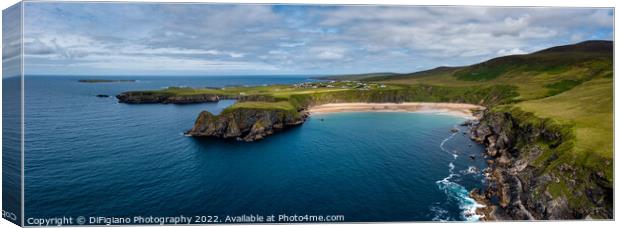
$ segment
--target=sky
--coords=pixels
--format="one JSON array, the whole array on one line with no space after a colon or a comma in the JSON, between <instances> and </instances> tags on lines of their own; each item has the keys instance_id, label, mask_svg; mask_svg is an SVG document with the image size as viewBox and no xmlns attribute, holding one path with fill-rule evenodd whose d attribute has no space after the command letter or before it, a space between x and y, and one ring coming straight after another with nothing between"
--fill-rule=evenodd
<instances>
[{"instance_id":1,"label":"sky","mask_svg":"<svg viewBox=\"0 0 620 228\"><path fill-rule=\"evenodd\" d=\"M549 47L596 39L613 40L613 10L608 8L553 8L445 7L377 6L272 5L104 3L68 3L30 2L25 4L24 27L25 74L72 75L237 75L338 74L380 72L413 72L443 66L468 65L499 56L528 53Z\"/></svg>"},{"instance_id":2,"label":"sky","mask_svg":"<svg viewBox=\"0 0 620 228\"><path fill-rule=\"evenodd\" d=\"M21 23L20 18L21 6L16 4L4 10L3 9L2 20L2 46L3 44L2 52L3 60L2 69L2 78L13 77L21 75L21 43Z\"/></svg>"}]
</instances>

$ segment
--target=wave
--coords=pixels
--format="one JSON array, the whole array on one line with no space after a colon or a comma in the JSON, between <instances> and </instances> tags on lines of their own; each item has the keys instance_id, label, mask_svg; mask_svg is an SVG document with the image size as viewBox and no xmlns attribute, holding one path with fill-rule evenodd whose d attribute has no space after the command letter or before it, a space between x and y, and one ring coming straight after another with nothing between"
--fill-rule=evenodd
<instances>
[{"instance_id":1,"label":"wave","mask_svg":"<svg viewBox=\"0 0 620 228\"><path fill-rule=\"evenodd\" d=\"M478 167L474 166L469 166L467 169L463 170L460 171L460 173L465 175L469 174L473 174L476 175L480 174L480 169Z\"/></svg>"},{"instance_id":2,"label":"wave","mask_svg":"<svg viewBox=\"0 0 620 228\"><path fill-rule=\"evenodd\" d=\"M453 162L458 157L455 151L452 152L445 148L445 143L454 137L458 132L455 132L441 142L440 147L443 151L453 155L454 160L449 163L449 175L441 180L436 181L437 187L447 195L449 200L451 199L457 201L460 209L462 210L461 214L461 218L467 221L478 221L484 216L476 214L476 210L486 206L476 202L474 199L469 196L469 192L466 188L459 184L450 180L455 177L459 177L460 175L454 172L455 166ZM436 212L436 217L432 220L445 221L445 219L441 219L440 216L446 216L444 211L434 207L430 210ZM479 172L476 167L471 166L466 170L462 170L461 173L466 174L470 174Z\"/></svg>"},{"instance_id":3,"label":"wave","mask_svg":"<svg viewBox=\"0 0 620 228\"><path fill-rule=\"evenodd\" d=\"M451 219L449 216L449 212L440 206L436 205L434 205L430 207L430 210L433 215L434 215L432 219L430 220L435 221L439 221L443 222L451 220Z\"/></svg>"}]
</instances>

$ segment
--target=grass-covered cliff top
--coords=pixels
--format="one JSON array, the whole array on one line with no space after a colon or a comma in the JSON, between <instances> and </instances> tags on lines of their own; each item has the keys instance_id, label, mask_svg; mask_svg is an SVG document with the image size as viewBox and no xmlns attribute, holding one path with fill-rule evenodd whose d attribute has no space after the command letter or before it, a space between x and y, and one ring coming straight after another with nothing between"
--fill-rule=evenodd
<instances>
[{"instance_id":1,"label":"grass-covered cliff top","mask_svg":"<svg viewBox=\"0 0 620 228\"><path fill-rule=\"evenodd\" d=\"M224 113L229 112L235 109L255 109L276 110L280 110L290 112L296 112L297 108L289 102L285 101L271 102L262 102L258 101L256 102L239 102L228 108L224 110Z\"/></svg>"},{"instance_id":2,"label":"grass-covered cliff top","mask_svg":"<svg viewBox=\"0 0 620 228\"><path fill-rule=\"evenodd\" d=\"M512 102L517 95L516 87L507 85L479 85L467 87L456 87L425 85L406 85L366 82L351 81L321 81L301 83L294 85L276 85L245 87L203 88L172 87L160 90L127 92L139 96L143 95L148 96L156 95L171 96L217 95L223 98L232 98L240 100L226 110L233 110L237 108L246 108L250 107L266 109L271 108L280 110L285 102L297 110L313 105L328 103L347 102L406 102L410 101L431 102L446 102L469 103L487 105Z\"/></svg>"},{"instance_id":3,"label":"grass-covered cliff top","mask_svg":"<svg viewBox=\"0 0 620 228\"><path fill-rule=\"evenodd\" d=\"M613 78L600 78L585 82L565 92L546 98L522 102L515 105L525 111L533 113L537 116L544 118L551 118L574 125L575 144L572 152L566 159L575 161L588 167L594 169L611 168L601 161L604 160L613 161ZM611 169L604 169L603 171L610 181L613 174Z\"/></svg>"}]
</instances>

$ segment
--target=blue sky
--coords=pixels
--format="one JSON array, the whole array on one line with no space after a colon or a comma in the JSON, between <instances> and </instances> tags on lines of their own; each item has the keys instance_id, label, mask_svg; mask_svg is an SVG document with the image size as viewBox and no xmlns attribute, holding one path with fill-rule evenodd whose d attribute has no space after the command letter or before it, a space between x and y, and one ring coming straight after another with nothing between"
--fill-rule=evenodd
<instances>
[{"instance_id":1,"label":"blue sky","mask_svg":"<svg viewBox=\"0 0 620 228\"><path fill-rule=\"evenodd\" d=\"M21 37L21 33L20 29L21 25L20 16L21 8L19 4L16 4L4 10L3 9L2 19L3 23L2 30L2 42L3 46L2 51L2 77L5 78L17 76L21 74Z\"/></svg>"},{"instance_id":2,"label":"blue sky","mask_svg":"<svg viewBox=\"0 0 620 228\"><path fill-rule=\"evenodd\" d=\"M180 4L61 3L30 2L25 5L24 38L26 74L79 75L224 75L255 74L327 74L381 72L412 72L442 66L468 65L497 56L526 53L552 46L573 43L593 39L611 40L613 36L613 10L600 8L508 8L474 7L352 6Z\"/></svg>"}]
</instances>

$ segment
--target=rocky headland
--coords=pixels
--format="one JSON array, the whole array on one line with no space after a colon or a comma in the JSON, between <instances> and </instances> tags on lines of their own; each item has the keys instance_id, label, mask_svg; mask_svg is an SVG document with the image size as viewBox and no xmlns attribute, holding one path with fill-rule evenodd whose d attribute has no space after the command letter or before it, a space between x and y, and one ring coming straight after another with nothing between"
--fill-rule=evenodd
<instances>
[{"instance_id":1,"label":"rocky headland","mask_svg":"<svg viewBox=\"0 0 620 228\"><path fill-rule=\"evenodd\" d=\"M163 93L145 92L125 92L116 96L119 102L119 103L140 104L154 103L171 104L189 104L194 103L217 102L220 100L220 96L213 94L207 94L185 95L181 96L177 95Z\"/></svg>"},{"instance_id":2,"label":"rocky headland","mask_svg":"<svg viewBox=\"0 0 620 228\"><path fill-rule=\"evenodd\" d=\"M569 126L564 126L549 119L539 119L516 108L508 110L498 110L486 111L480 121L472 126L471 139L487 146L485 153L489 167L483 171L489 182L488 187L484 191L475 189L469 194L475 199L486 207L478 209L477 213L484 214L484 218L488 220L544 220L613 218L613 185L605 178L603 173L587 169L582 166L574 165L573 161L560 159L561 154L569 152L573 145L573 134ZM570 189L568 194L562 192L566 189Z\"/></svg>"}]
</instances>

